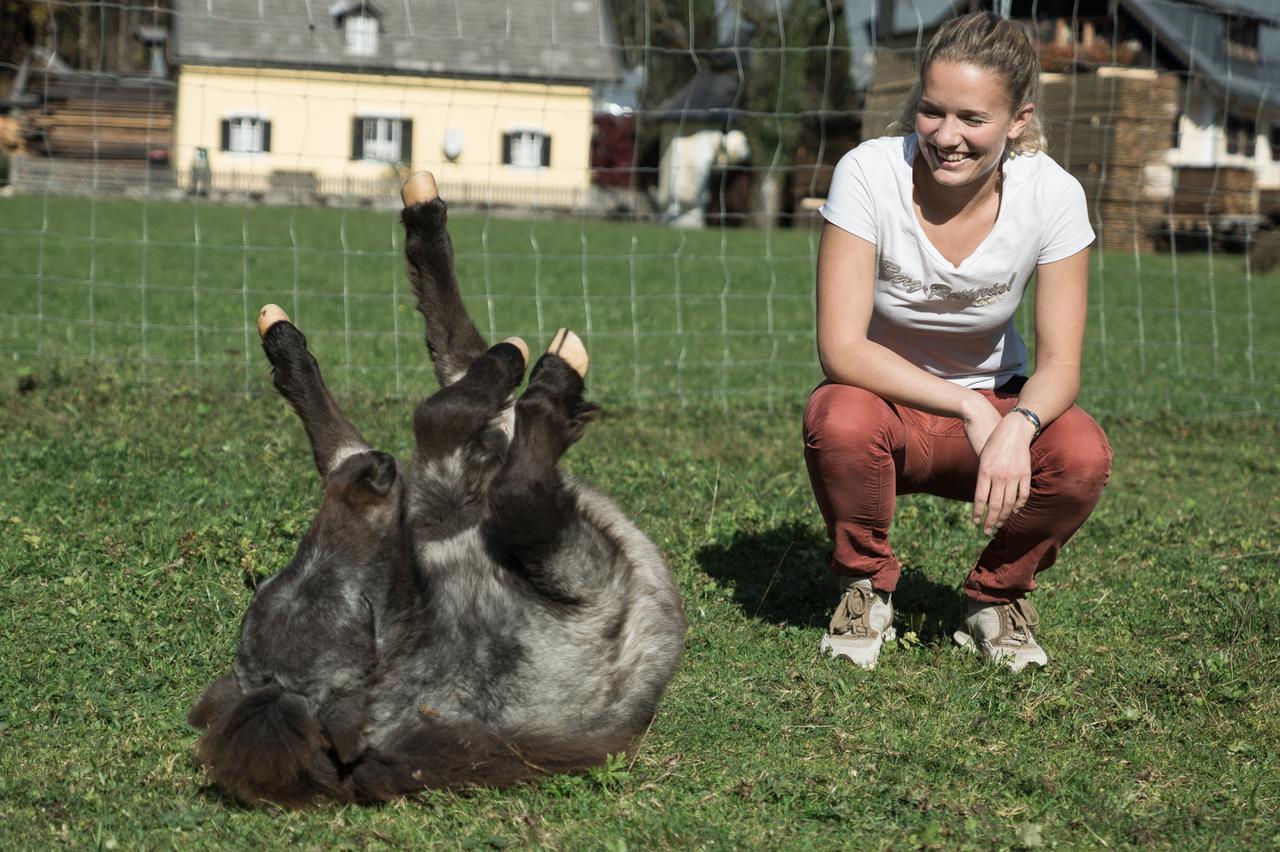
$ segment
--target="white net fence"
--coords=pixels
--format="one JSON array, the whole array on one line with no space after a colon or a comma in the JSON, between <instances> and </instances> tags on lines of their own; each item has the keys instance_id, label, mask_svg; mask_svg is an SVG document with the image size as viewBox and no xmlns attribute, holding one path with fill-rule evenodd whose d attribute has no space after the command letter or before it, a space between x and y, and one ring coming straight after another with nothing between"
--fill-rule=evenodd
<instances>
[{"instance_id":1,"label":"white net fence","mask_svg":"<svg viewBox=\"0 0 1280 852\"><path fill-rule=\"evenodd\" d=\"M404 273L397 189L409 171L432 169L450 206L459 275L474 319L491 340L518 333L537 346L563 324L581 332L593 355L592 393L598 400L652 405L773 407L799 404L821 377L815 357L813 287L820 205L836 159L860 140L879 136L912 82L917 52L955 4L816 0L694 0L681 4L587 0L391 0L341 3L202 0L32 3L0 24L0 92L5 98L3 195L0 199L0 351L22 388L102 370L131 382L261 392L270 386L253 325L260 304L279 302L306 333L335 391L416 396L433 386ZM1083 183L1096 232L1082 402L1103 415L1273 414L1280 409L1280 96L1280 16L1267 0L1220 4L1187 0L1003 3L1040 41L1049 152ZM1018 313L1024 336L1031 337L1031 296Z\"/></svg>"}]
</instances>

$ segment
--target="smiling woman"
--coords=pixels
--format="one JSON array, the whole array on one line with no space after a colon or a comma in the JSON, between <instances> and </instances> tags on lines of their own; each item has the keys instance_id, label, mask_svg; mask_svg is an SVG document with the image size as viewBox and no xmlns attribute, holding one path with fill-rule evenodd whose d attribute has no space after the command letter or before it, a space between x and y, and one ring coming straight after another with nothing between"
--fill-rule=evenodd
<instances>
[{"instance_id":1,"label":"smiling woman","mask_svg":"<svg viewBox=\"0 0 1280 852\"><path fill-rule=\"evenodd\" d=\"M1035 47L1015 25L989 12L956 18L940 30L925 53L919 81L889 136L865 142L842 158L833 175L817 267L817 333L819 354L827 380L812 394L804 417L805 455L813 489L833 543L827 566L846 587L820 648L867 668L875 667L882 644L894 637L892 600L901 569L887 538L897 494L920 492L973 501L972 521L992 537L965 580L966 616L955 640L1015 669L1049 660L1032 633L1039 616L1025 596L1093 509L1110 474L1111 450L1099 426L1074 403L1078 392L1087 296L1088 249L1094 238L1080 184L1046 155L1034 104L1039 68ZM1037 278L1035 309L1035 371L1012 319L1033 272Z\"/></svg>"}]
</instances>

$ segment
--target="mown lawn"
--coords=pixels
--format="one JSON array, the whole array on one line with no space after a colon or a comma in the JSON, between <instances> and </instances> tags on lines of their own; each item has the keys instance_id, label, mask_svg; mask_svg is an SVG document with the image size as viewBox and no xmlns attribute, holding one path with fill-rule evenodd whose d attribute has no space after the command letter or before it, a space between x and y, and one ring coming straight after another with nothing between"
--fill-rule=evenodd
<instances>
[{"instance_id":1,"label":"mown lawn","mask_svg":"<svg viewBox=\"0 0 1280 852\"><path fill-rule=\"evenodd\" d=\"M295 309L356 422L379 447L406 454L412 398L426 383L415 316L406 309L389 214L148 206L148 244L102 242L111 227L127 235L142 206L96 201L94 240L71 239L85 201L0 200L5 272L0 277L0 465L7 483L0 500L0 847L379 846L622 848L1077 847L1137 845L1249 848L1280 845L1280 436L1276 400L1275 279L1244 276L1239 257L1141 258L1141 275L1122 276L1112 255L1102 260L1104 312L1096 309L1090 357L1093 400L1116 451L1115 473L1101 504L1036 593L1052 667L1015 676L983 666L948 643L962 606L958 587L982 540L958 505L921 497L903 499L892 535L908 569L896 600L900 638L871 674L817 657L817 642L836 595L820 566L827 545L800 460L799 403L812 380L809 332L807 236L743 234L672 234L627 226L457 218L472 275L489 268L494 320L483 289L471 292L483 330L541 340L582 304L582 241L592 256L621 252L625 286L672 294L674 271L687 261L677 250L707 260L706 281L690 272L681 293L723 291L718 257L775 258L781 306L774 326L807 339L754 371L723 369L720 349L766 300L715 315L708 355L679 359L669 339L631 334L630 298L593 303L593 395L608 402L607 414L570 453L565 466L613 493L661 548L678 579L691 623L686 657L638 753L615 768L506 791L439 793L381 808L323 808L301 813L244 810L225 800L200 775L183 718L192 699L231 660L249 575L273 571L290 558L321 497L301 427L269 388L266 367L242 321L268 298L290 307L288 264L311 263ZM161 289L162 227L252 225L250 245L314 215L348 250L284 251L287 263L271 267L263 250L204 246L195 295ZM342 315L313 302L367 227L383 242L371 259L400 333L344 334ZM559 250L578 258L577 296L536 309L516 304L524 286L567 287L552 261ZM226 309L196 365L188 312L195 302L212 311L224 282L248 313ZM1156 265L1177 262L1180 312L1155 311ZM139 322L107 320L115 298L145 298L148 329L145 370ZM1226 316L1249 319L1253 343L1226 334ZM347 295L378 290L365 273L347 273ZM1160 335L1178 330L1184 345L1165 351ZM607 295L606 277L589 270L588 286ZM1145 324L1123 344L1124 316ZM684 328L712 321L690 306ZM743 295L760 281L742 265ZM381 370L390 351L402 369Z\"/></svg>"}]
</instances>

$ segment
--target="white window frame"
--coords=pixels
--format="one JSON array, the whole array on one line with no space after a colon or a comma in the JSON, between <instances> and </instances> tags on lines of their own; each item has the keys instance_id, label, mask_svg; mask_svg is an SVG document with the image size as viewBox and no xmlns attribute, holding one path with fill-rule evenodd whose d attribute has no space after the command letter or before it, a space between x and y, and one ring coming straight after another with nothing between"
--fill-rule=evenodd
<instances>
[{"instance_id":1,"label":"white window frame","mask_svg":"<svg viewBox=\"0 0 1280 852\"><path fill-rule=\"evenodd\" d=\"M542 127L523 126L507 128L506 132L510 139L510 167L529 170L546 168L542 165L542 146L549 135Z\"/></svg>"},{"instance_id":2,"label":"white window frame","mask_svg":"<svg viewBox=\"0 0 1280 852\"><path fill-rule=\"evenodd\" d=\"M366 14L349 14L343 20L346 53L353 56L375 56L378 50L379 28L379 22L376 17Z\"/></svg>"},{"instance_id":3,"label":"white window frame","mask_svg":"<svg viewBox=\"0 0 1280 852\"><path fill-rule=\"evenodd\" d=\"M235 112L226 115L223 119L229 122L229 133L227 153L240 154L264 154L264 128L267 116L254 112Z\"/></svg>"},{"instance_id":4,"label":"white window frame","mask_svg":"<svg viewBox=\"0 0 1280 852\"><path fill-rule=\"evenodd\" d=\"M404 116L362 114L358 116L362 123L362 142L361 159L386 162L397 162L401 160L403 136Z\"/></svg>"}]
</instances>

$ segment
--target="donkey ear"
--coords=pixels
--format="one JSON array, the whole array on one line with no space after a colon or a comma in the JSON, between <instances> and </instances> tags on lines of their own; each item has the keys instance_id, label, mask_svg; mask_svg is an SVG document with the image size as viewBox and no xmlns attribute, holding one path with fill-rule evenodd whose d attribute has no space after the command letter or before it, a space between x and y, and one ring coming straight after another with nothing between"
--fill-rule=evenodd
<instances>
[{"instance_id":1,"label":"donkey ear","mask_svg":"<svg viewBox=\"0 0 1280 852\"><path fill-rule=\"evenodd\" d=\"M364 464L354 483L380 497L386 495L391 489L395 482L397 475L397 463L393 456L385 452L374 450L365 454Z\"/></svg>"}]
</instances>

